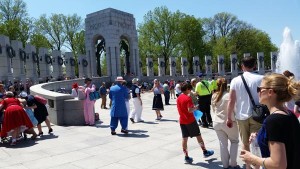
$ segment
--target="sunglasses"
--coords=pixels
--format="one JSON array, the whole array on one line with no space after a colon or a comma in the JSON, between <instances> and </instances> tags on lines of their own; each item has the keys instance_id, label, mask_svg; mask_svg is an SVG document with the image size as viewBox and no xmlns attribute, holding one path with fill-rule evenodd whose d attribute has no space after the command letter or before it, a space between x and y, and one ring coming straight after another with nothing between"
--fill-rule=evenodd
<instances>
[{"instance_id":1,"label":"sunglasses","mask_svg":"<svg viewBox=\"0 0 300 169\"><path fill-rule=\"evenodd\" d=\"M261 87L257 87L257 93L260 93L262 89L272 89L274 88Z\"/></svg>"}]
</instances>

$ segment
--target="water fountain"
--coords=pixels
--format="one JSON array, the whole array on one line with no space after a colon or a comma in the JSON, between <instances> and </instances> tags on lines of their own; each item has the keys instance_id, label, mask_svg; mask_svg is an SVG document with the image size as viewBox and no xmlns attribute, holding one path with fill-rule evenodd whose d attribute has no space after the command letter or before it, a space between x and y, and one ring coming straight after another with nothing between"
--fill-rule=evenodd
<instances>
[{"instance_id":1,"label":"water fountain","mask_svg":"<svg viewBox=\"0 0 300 169\"><path fill-rule=\"evenodd\" d=\"M284 30L283 35L283 41L280 47L279 55L277 60L276 67L276 72L278 73L282 73L286 70L290 70L289 71L294 73L296 79L299 80L300 80L300 42L296 40L297 41L294 41L292 36L291 31L287 26Z\"/></svg>"}]
</instances>

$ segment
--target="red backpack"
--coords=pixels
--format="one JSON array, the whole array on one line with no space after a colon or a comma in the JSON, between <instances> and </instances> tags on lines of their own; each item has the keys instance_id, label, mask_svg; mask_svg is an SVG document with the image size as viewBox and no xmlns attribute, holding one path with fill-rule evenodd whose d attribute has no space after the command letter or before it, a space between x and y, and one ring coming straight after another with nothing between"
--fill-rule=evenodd
<instances>
[{"instance_id":1,"label":"red backpack","mask_svg":"<svg viewBox=\"0 0 300 169\"><path fill-rule=\"evenodd\" d=\"M34 95L34 98L36 101L45 105L47 104L47 99L46 99L43 97L38 95Z\"/></svg>"}]
</instances>

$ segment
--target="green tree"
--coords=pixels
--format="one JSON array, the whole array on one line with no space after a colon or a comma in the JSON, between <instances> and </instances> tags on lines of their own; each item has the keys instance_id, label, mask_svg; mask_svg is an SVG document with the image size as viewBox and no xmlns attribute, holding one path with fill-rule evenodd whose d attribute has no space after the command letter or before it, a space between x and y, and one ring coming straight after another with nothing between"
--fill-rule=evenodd
<instances>
[{"instance_id":1,"label":"green tree","mask_svg":"<svg viewBox=\"0 0 300 169\"><path fill-rule=\"evenodd\" d=\"M44 35L36 33L32 35L30 39L30 44L34 45L37 49L37 50L42 47L47 48L51 48L51 45L47 38Z\"/></svg>"},{"instance_id":2,"label":"green tree","mask_svg":"<svg viewBox=\"0 0 300 169\"><path fill-rule=\"evenodd\" d=\"M62 16L63 25L64 29L63 28L64 33L66 36L66 43L68 44L64 45L71 50L76 52L76 49L77 45L75 42L77 39L76 34L82 30L82 18L76 14L72 14L74 15Z\"/></svg>"},{"instance_id":3,"label":"green tree","mask_svg":"<svg viewBox=\"0 0 300 169\"><path fill-rule=\"evenodd\" d=\"M189 73L193 73L193 57L198 55L203 61L204 59L200 56L204 56L205 54L203 48L204 50L204 44L203 39L202 39L205 33L203 32L201 21L196 19L194 16L184 15L183 16L180 20L179 25L179 43L178 48L181 52L181 56L186 56L189 64L188 65L188 71Z\"/></svg>"},{"instance_id":4,"label":"green tree","mask_svg":"<svg viewBox=\"0 0 300 169\"><path fill-rule=\"evenodd\" d=\"M173 13L165 7L157 7L153 11L149 11L144 17L144 22L138 26L139 38L139 44L141 55L145 55L141 58L152 57L154 64L157 64L157 58L162 56L166 62L170 57L174 55L174 50L177 46L179 44L179 40L178 36L179 28L178 24L183 14L178 11ZM167 63L164 70L167 72Z\"/></svg>"},{"instance_id":5,"label":"green tree","mask_svg":"<svg viewBox=\"0 0 300 169\"><path fill-rule=\"evenodd\" d=\"M61 50L61 48L65 42L66 38L66 34L64 32L63 20L64 16L61 14L53 14L49 17L46 16L46 14L43 14L36 22L36 27L38 32L44 35L45 35L52 45L52 49Z\"/></svg>"},{"instance_id":6,"label":"green tree","mask_svg":"<svg viewBox=\"0 0 300 169\"><path fill-rule=\"evenodd\" d=\"M0 23L4 23L11 20L16 20L26 18L28 17L28 13L26 7L26 3L21 0L1 0L0 3Z\"/></svg>"},{"instance_id":7,"label":"green tree","mask_svg":"<svg viewBox=\"0 0 300 169\"><path fill-rule=\"evenodd\" d=\"M19 40L23 42L24 45L28 40L30 36L33 27L32 23L32 19L28 17L28 15L26 7L26 3L21 0L1 0L0 3L0 33L5 35L9 37L12 40Z\"/></svg>"}]
</instances>

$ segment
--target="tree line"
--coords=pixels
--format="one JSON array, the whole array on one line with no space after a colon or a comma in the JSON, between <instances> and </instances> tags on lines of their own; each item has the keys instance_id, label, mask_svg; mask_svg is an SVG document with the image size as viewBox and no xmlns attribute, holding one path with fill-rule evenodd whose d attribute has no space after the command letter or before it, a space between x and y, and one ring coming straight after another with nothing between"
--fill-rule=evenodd
<instances>
[{"instance_id":1,"label":"tree line","mask_svg":"<svg viewBox=\"0 0 300 169\"><path fill-rule=\"evenodd\" d=\"M143 22L138 24L138 40L141 63L145 65L146 57L152 57L154 61L154 65L157 64L157 59L161 57L167 61L171 57L176 57L178 69L180 66L180 57L186 57L189 64L188 71L192 74L192 57L199 56L203 68L204 56L209 54L213 59L213 63L217 63L217 55L221 54L225 56L226 69L229 70L230 62L229 56L233 53L237 54L239 58L245 53L251 53L254 57L257 52L265 52L265 63L266 67L270 67L270 58L269 53L272 51L277 51L277 47L272 43L269 35L265 32L255 28L250 24L240 20L235 15L225 12L218 13L209 18L197 18L179 11L171 12L167 7L163 6L150 11L144 15ZM71 15L57 14L52 14L49 16L43 14L38 18L33 18L29 16L25 2L21 0L0 0L0 34L6 35L12 40L20 40L23 44L30 43L38 48L45 47L54 50L61 50L63 47L72 52L77 60L78 54L85 54L85 33L83 19L76 14ZM164 70L168 73L168 65L167 63ZM145 75L146 70L145 66L141 66Z\"/></svg>"}]
</instances>

